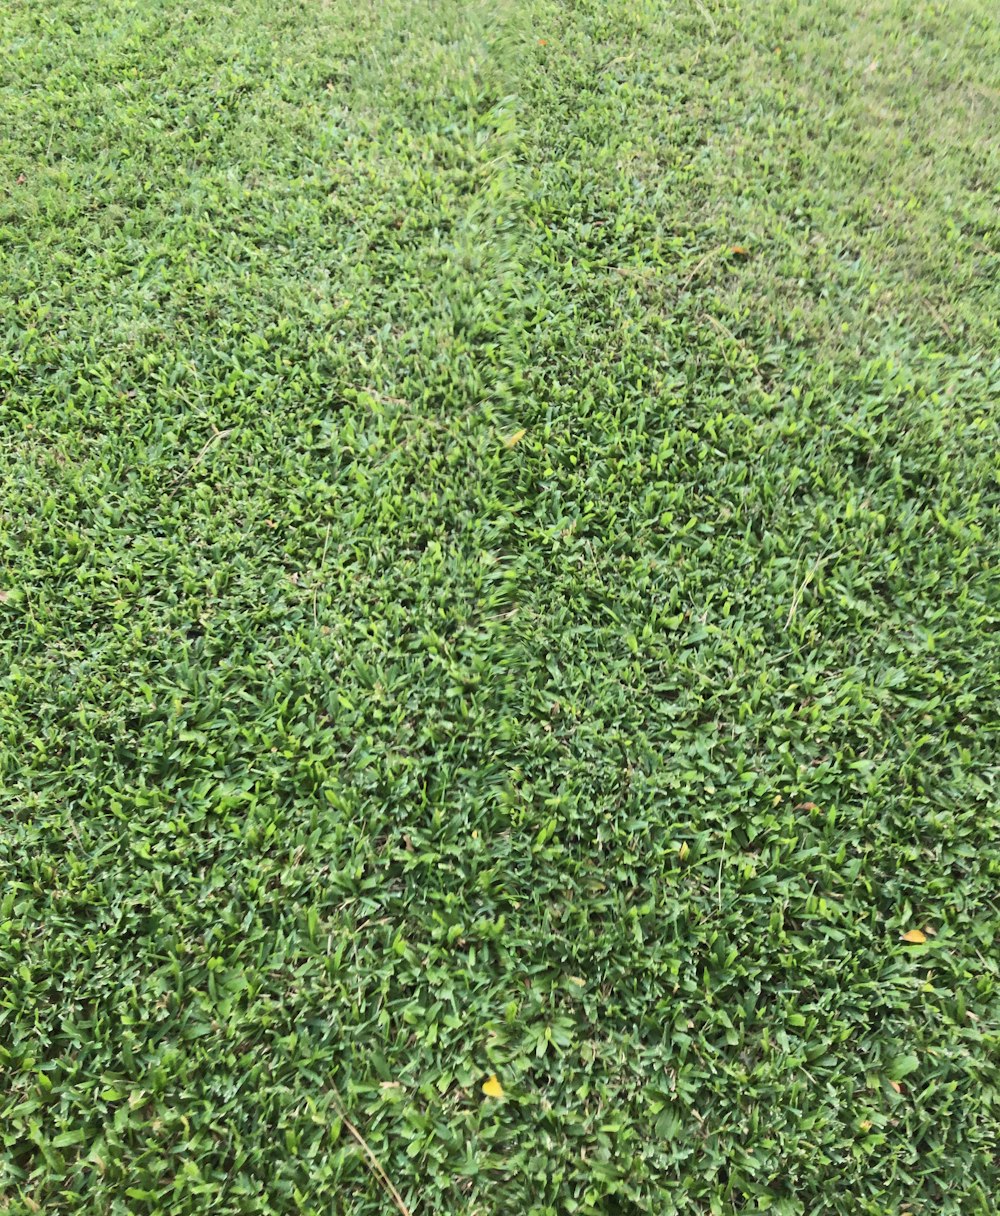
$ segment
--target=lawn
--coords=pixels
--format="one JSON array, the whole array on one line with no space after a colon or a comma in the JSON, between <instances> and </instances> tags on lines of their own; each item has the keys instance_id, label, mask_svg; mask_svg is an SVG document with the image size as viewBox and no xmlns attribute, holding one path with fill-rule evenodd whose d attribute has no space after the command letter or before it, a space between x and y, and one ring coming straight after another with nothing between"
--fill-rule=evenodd
<instances>
[{"instance_id":1,"label":"lawn","mask_svg":"<svg viewBox=\"0 0 1000 1216\"><path fill-rule=\"evenodd\" d=\"M0 34L0 1212L110 1216L459 1216L994 1215L1000 1183L1000 32L992 0L231 0L4 0Z\"/></svg>"}]
</instances>

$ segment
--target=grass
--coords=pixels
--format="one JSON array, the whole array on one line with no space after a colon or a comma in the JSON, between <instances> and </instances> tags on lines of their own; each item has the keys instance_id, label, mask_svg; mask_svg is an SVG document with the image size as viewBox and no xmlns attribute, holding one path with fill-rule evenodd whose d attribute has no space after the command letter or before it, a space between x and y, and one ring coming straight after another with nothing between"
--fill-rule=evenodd
<instances>
[{"instance_id":1,"label":"grass","mask_svg":"<svg viewBox=\"0 0 1000 1216\"><path fill-rule=\"evenodd\" d=\"M383 0L379 3L7 0L0 71L0 477L0 789L0 1209L10 1213L593 1214L994 1213L1000 1178L998 831L1000 323L1000 34L988 2L777 0Z\"/></svg>"}]
</instances>

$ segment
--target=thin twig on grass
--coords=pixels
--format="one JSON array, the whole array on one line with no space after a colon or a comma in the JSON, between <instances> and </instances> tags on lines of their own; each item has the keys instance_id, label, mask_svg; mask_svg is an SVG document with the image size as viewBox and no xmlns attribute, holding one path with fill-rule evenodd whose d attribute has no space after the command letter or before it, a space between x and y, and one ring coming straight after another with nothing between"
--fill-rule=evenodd
<instances>
[{"instance_id":1,"label":"thin twig on grass","mask_svg":"<svg viewBox=\"0 0 1000 1216\"><path fill-rule=\"evenodd\" d=\"M391 1197L402 1216L412 1216L410 1210L378 1159L358 1129L347 1116L345 1107L338 1091L334 1088L334 1103L343 1124L365 1154L366 1162L371 1172Z\"/></svg>"},{"instance_id":2,"label":"thin twig on grass","mask_svg":"<svg viewBox=\"0 0 1000 1216\"><path fill-rule=\"evenodd\" d=\"M319 581L322 574L325 562L331 529L331 525L328 522L320 563L317 572L317 580L313 592L313 607L314 627L318 628L318 619L317 606L318 594L320 583Z\"/></svg>"},{"instance_id":3,"label":"thin twig on grass","mask_svg":"<svg viewBox=\"0 0 1000 1216\"><path fill-rule=\"evenodd\" d=\"M181 473L177 475L170 484L174 487L187 478L202 461L214 444L226 439L232 432L233 428L227 428L221 431L216 431L213 435L205 444L192 463ZM176 487L171 493L171 498L176 491Z\"/></svg>"},{"instance_id":4,"label":"thin twig on grass","mask_svg":"<svg viewBox=\"0 0 1000 1216\"><path fill-rule=\"evenodd\" d=\"M827 553L817 558L807 571L805 576L794 592L786 621L785 629L789 627L793 620L802 596L812 580L827 561L837 554Z\"/></svg>"},{"instance_id":5,"label":"thin twig on grass","mask_svg":"<svg viewBox=\"0 0 1000 1216\"><path fill-rule=\"evenodd\" d=\"M705 4L700 0L693 0L694 4L708 25L713 37L718 36L718 29L715 21Z\"/></svg>"},{"instance_id":6,"label":"thin twig on grass","mask_svg":"<svg viewBox=\"0 0 1000 1216\"><path fill-rule=\"evenodd\" d=\"M681 284L680 290L685 291L691 283L698 275L703 268L714 258L720 257L724 250L724 245L711 250L702 257L699 260Z\"/></svg>"}]
</instances>

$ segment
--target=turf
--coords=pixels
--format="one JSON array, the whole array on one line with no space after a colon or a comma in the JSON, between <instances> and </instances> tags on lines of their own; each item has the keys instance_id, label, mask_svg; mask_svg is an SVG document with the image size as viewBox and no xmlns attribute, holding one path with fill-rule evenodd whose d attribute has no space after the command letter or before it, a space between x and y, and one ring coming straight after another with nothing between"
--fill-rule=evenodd
<instances>
[{"instance_id":1,"label":"turf","mask_svg":"<svg viewBox=\"0 0 1000 1216\"><path fill-rule=\"evenodd\" d=\"M14 1214L531 1214L989 1214L999 1193L1000 553L1000 33L991 2L730 0L308 0L7 0L0 15L0 444L0 798L0 1209Z\"/></svg>"}]
</instances>

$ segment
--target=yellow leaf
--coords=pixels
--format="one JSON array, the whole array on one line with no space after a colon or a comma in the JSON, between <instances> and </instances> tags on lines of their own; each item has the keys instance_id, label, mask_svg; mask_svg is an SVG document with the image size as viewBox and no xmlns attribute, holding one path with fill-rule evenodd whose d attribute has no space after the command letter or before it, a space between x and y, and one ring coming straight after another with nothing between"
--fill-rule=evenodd
<instances>
[{"instance_id":1,"label":"yellow leaf","mask_svg":"<svg viewBox=\"0 0 1000 1216\"><path fill-rule=\"evenodd\" d=\"M526 428L521 428L516 431L504 441L506 448L512 448L523 439L526 434Z\"/></svg>"},{"instance_id":2,"label":"yellow leaf","mask_svg":"<svg viewBox=\"0 0 1000 1216\"><path fill-rule=\"evenodd\" d=\"M690 849L687 842L682 842L678 850L678 854L680 861L684 861L690 853Z\"/></svg>"},{"instance_id":3,"label":"yellow leaf","mask_svg":"<svg viewBox=\"0 0 1000 1216\"><path fill-rule=\"evenodd\" d=\"M897 1094L902 1094L902 1086L898 1081L889 1079L889 1084Z\"/></svg>"},{"instance_id":4,"label":"yellow leaf","mask_svg":"<svg viewBox=\"0 0 1000 1216\"><path fill-rule=\"evenodd\" d=\"M870 1130L872 1126L872 1122L869 1120L863 1120L859 1122L859 1127L864 1133Z\"/></svg>"},{"instance_id":5,"label":"yellow leaf","mask_svg":"<svg viewBox=\"0 0 1000 1216\"><path fill-rule=\"evenodd\" d=\"M927 941L926 935L920 929L912 929L900 935L902 941L914 944L921 944Z\"/></svg>"},{"instance_id":6,"label":"yellow leaf","mask_svg":"<svg viewBox=\"0 0 1000 1216\"><path fill-rule=\"evenodd\" d=\"M501 1100L504 1096L504 1090L495 1073L491 1074L487 1080L482 1086L482 1092L488 1097Z\"/></svg>"}]
</instances>

